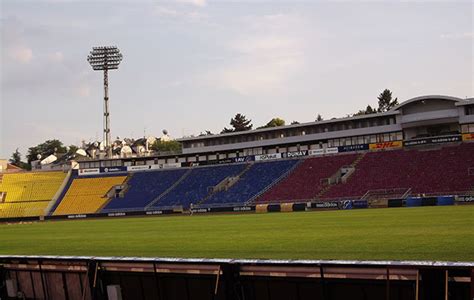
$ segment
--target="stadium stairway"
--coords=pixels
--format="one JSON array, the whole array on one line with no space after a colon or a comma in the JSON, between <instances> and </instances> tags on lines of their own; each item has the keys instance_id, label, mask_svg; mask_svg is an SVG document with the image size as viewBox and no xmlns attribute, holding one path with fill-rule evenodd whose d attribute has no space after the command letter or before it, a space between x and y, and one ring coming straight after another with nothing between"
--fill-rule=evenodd
<instances>
[{"instance_id":1,"label":"stadium stairway","mask_svg":"<svg viewBox=\"0 0 474 300\"><path fill-rule=\"evenodd\" d=\"M145 210L149 210L154 208L151 207L157 206L156 205L159 201L173 190L178 186L179 186L181 182L187 178L190 174L192 170L190 167L181 177L179 180L178 180L165 191L148 204L145 208Z\"/></svg>"},{"instance_id":2,"label":"stadium stairway","mask_svg":"<svg viewBox=\"0 0 474 300\"><path fill-rule=\"evenodd\" d=\"M60 200L62 199L63 193L65 193L67 189L72 181L71 177L74 175L72 175L73 171L69 170L61 185L58 190L49 203L45 210L44 215L50 215L50 214L59 204Z\"/></svg>"},{"instance_id":3,"label":"stadium stairway","mask_svg":"<svg viewBox=\"0 0 474 300\"><path fill-rule=\"evenodd\" d=\"M313 199L313 200L317 200L323 198L324 195L334 186L338 184L343 184L348 181L353 174L354 174L358 164L362 161L367 153L368 152L364 152L359 154L355 160L350 164L350 168L354 169L347 174L341 177L337 182L337 184L328 184L325 186L323 188Z\"/></svg>"},{"instance_id":4,"label":"stadium stairway","mask_svg":"<svg viewBox=\"0 0 474 300\"><path fill-rule=\"evenodd\" d=\"M227 190L237 183L242 177L246 173L249 171L253 164L252 162L248 163L244 170L242 170L238 175L234 176L238 179L229 184L228 183L224 190ZM205 204L205 202L215 195L218 191L213 189L207 196L197 203L197 205L201 205ZM222 181L229 179L227 178ZM219 185L218 183L217 187Z\"/></svg>"},{"instance_id":5,"label":"stadium stairway","mask_svg":"<svg viewBox=\"0 0 474 300\"><path fill-rule=\"evenodd\" d=\"M363 197L368 191L405 189L411 189L411 193L415 195L424 194L434 195L467 193L474 185L474 176L469 175L470 168L474 168L474 144L467 143L459 145L430 148L422 147L407 149L368 152L358 164L355 172L345 184L337 184L330 188L324 195L325 199L336 198Z\"/></svg>"},{"instance_id":6,"label":"stadium stairway","mask_svg":"<svg viewBox=\"0 0 474 300\"><path fill-rule=\"evenodd\" d=\"M159 207L171 207L180 205L187 209L192 204L194 205L204 198L209 193L210 189L218 184L228 177L234 177L242 171L246 166L242 164L231 164L227 165L220 165L197 167L191 168L191 172L178 186L165 196L160 199L160 201L153 206L154 208Z\"/></svg>"},{"instance_id":7,"label":"stadium stairway","mask_svg":"<svg viewBox=\"0 0 474 300\"><path fill-rule=\"evenodd\" d=\"M272 182L263 189L258 193L246 201L246 204L254 203L256 199L268 191L277 184L289 176L299 165L303 163L304 159L298 159L296 163L288 170L278 178Z\"/></svg>"},{"instance_id":8,"label":"stadium stairway","mask_svg":"<svg viewBox=\"0 0 474 300\"><path fill-rule=\"evenodd\" d=\"M118 175L116 176L96 177L74 178L63 198L52 214L57 215L77 214L96 213L103 204L108 201L106 194L113 186L121 185L127 177L122 175Z\"/></svg>"}]
</instances>

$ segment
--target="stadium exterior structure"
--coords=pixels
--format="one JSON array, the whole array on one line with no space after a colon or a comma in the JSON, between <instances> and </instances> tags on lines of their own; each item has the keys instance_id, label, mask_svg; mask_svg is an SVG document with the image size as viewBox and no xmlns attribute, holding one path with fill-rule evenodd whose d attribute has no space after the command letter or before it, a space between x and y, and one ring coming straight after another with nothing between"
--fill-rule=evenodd
<instances>
[{"instance_id":1,"label":"stadium exterior structure","mask_svg":"<svg viewBox=\"0 0 474 300\"><path fill-rule=\"evenodd\" d=\"M129 171L146 169L240 162L250 159L255 160L264 160L307 155L320 155L344 152L411 147L421 145L474 140L474 98L464 99L449 96L429 95L410 99L386 112L284 126L231 133L182 138L177 140L182 144L182 153L154 156L118 157L114 159L88 160L79 161L79 169L92 169L105 168L110 172L122 170L127 167Z\"/></svg>"}]
</instances>

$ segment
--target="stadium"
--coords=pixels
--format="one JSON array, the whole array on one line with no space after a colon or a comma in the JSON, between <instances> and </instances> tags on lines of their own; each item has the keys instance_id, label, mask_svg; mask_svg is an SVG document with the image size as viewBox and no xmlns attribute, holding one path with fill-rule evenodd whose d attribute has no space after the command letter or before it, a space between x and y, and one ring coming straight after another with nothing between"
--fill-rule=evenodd
<instances>
[{"instance_id":1,"label":"stadium","mask_svg":"<svg viewBox=\"0 0 474 300\"><path fill-rule=\"evenodd\" d=\"M410 98L386 112L239 132L178 139L182 146L182 153L158 155L145 151L115 151L111 158L99 150L87 150L88 155L71 162L40 163L35 171L25 172L4 163L0 177L0 205L1 237L0 275L3 283L0 295L13 298L17 295L30 299L472 299L474 291L474 237L473 233L474 191L474 100L438 95Z\"/></svg>"},{"instance_id":2,"label":"stadium","mask_svg":"<svg viewBox=\"0 0 474 300\"><path fill-rule=\"evenodd\" d=\"M345 300L474 300L474 2L466 1L200 0L83 1L73 0L0 0L0 300Z\"/></svg>"}]
</instances>

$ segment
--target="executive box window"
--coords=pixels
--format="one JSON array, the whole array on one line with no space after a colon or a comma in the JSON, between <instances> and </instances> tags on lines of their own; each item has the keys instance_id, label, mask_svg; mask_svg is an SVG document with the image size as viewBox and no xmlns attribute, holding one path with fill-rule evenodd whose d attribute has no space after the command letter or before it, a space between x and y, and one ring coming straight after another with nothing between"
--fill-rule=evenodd
<instances>
[{"instance_id":1,"label":"executive box window","mask_svg":"<svg viewBox=\"0 0 474 300\"><path fill-rule=\"evenodd\" d=\"M474 124L465 124L461 126L462 130L462 133L474 133Z\"/></svg>"},{"instance_id":2,"label":"executive box window","mask_svg":"<svg viewBox=\"0 0 474 300\"><path fill-rule=\"evenodd\" d=\"M466 115L474 115L474 105L470 105L465 107L465 111Z\"/></svg>"}]
</instances>

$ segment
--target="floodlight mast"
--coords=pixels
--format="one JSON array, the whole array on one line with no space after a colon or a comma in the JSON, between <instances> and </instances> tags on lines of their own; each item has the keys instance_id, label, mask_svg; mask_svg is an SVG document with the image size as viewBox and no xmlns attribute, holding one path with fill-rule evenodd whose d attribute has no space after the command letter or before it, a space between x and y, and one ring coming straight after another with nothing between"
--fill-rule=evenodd
<instances>
[{"instance_id":1,"label":"floodlight mast","mask_svg":"<svg viewBox=\"0 0 474 300\"><path fill-rule=\"evenodd\" d=\"M111 140L110 123L109 100L108 83L108 70L118 69L118 67L122 59L122 55L119 49L115 46L103 46L99 47L95 47L94 46L87 59L94 71L103 71L104 77L104 146L107 153L108 157L112 156Z\"/></svg>"}]
</instances>

